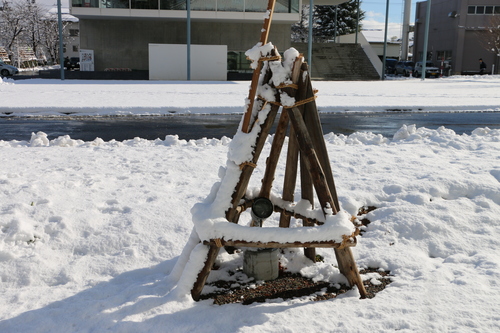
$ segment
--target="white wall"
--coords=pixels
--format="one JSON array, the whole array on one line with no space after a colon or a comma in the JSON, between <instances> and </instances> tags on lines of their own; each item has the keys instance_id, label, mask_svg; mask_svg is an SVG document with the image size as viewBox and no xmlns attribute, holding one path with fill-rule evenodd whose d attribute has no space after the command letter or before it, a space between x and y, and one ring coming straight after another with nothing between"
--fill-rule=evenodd
<instances>
[{"instance_id":1,"label":"white wall","mask_svg":"<svg viewBox=\"0 0 500 333\"><path fill-rule=\"evenodd\" d=\"M187 80L187 45L179 44L149 44L149 80ZM204 81L227 81L227 45L191 45L191 63L190 76L191 80Z\"/></svg>"}]
</instances>

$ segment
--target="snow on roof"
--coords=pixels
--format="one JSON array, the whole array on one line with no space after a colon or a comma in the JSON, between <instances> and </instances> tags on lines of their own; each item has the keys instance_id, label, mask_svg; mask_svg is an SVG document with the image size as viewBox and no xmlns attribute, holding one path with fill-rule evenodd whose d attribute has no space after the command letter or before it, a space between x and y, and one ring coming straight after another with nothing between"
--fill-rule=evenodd
<instances>
[{"instance_id":1,"label":"snow on roof","mask_svg":"<svg viewBox=\"0 0 500 333\"><path fill-rule=\"evenodd\" d=\"M61 8L61 17L62 21L67 22L79 22L79 19L76 17L70 14L69 9L70 8ZM52 15L57 15L58 13L58 9L55 5L54 7L50 9L48 13Z\"/></svg>"}]
</instances>

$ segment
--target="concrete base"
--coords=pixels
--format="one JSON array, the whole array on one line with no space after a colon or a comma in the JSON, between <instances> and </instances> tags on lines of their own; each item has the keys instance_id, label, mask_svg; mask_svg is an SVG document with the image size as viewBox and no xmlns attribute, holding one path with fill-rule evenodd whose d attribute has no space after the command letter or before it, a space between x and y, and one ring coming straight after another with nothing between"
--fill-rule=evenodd
<instances>
[{"instance_id":1,"label":"concrete base","mask_svg":"<svg viewBox=\"0 0 500 333\"><path fill-rule=\"evenodd\" d=\"M263 249L255 251L246 250L244 254L243 272L249 276L253 277L257 280L266 281L277 279L279 272L278 249Z\"/></svg>"}]
</instances>

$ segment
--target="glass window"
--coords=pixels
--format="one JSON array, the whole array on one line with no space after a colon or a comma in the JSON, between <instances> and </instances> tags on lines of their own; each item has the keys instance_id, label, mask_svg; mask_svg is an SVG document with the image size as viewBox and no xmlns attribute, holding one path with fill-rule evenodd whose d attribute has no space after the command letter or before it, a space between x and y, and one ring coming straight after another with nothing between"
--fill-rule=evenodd
<instances>
[{"instance_id":1,"label":"glass window","mask_svg":"<svg viewBox=\"0 0 500 333\"><path fill-rule=\"evenodd\" d=\"M485 6L476 6L476 14L484 14Z\"/></svg>"},{"instance_id":2,"label":"glass window","mask_svg":"<svg viewBox=\"0 0 500 333\"><path fill-rule=\"evenodd\" d=\"M475 14L475 10L476 10L475 6L468 6L468 14Z\"/></svg>"},{"instance_id":3,"label":"glass window","mask_svg":"<svg viewBox=\"0 0 500 333\"><path fill-rule=\"evenodd\" d=\"M231 51L227 53L227 68L228 72L236 72L240 73L253 72L253 71L250 66L250 61L246 58L245 51Z\"/></svg>"},{"instance_id":4,"label":"glass window","mask_svg":"<svg viewBox=\"0 0 500 333\"><path fill-rule=\"evenodd\" d=\"M217 6L217 1L215 0L191 0L191 7L190 5L191 10L198 11L215 11Z\"/></svg>"},{"instance_id":5,"label":"glass window","mask_svg":"<svg viewBox=\"0 0 500 333\"><path fill-rule=\"evenodd\" d=\"M438 51L437 54L437 59L438 61L442 61L451 60L452 56L452 51L450 50L447 50L443 51Z\"/></svg>"},{"instance_id":6,"label":"glass window","mask_svg":"<svg viewBox=\"0 0 500 333\"><path fill-rule=\"evenodd\" d=\"M485 6L485 14L493 14L493 6Z\"/></svg>"},{"instance_id":7,"label":"glass window","mask_svg":"<svg viewBox=\"0 0 500 333\"><path fill-rule=\"evenodd\" d=\"M158 0L131 0L131 8L134 9L158 9Z\"/></svg>"},{"instance_id":8,"label":"glass window","mask_svg":"<svg viewBox=\"0 0 500 333\"><path fill-rule=\"evenodd\" d=\"M160 0L160 9L173 10L186 10L186 0Z\"/></svg>"},{"instance_id":9,"label":"glass window","mask_svg":"<svg viewBox=\"0 0 500 333\"><path fill-rule=\"evenodd\" d=\"M217 10L220 11L225 11L242 12L244 11L245 1L243 0L217 0Z\"/></svg>"},{"instance_id":10,"label":"glass window","mask_svg":"<svg viewBox=\"0 0 500 333\"><path fill-rule=\"evenodd\" d=\"M494 9L494 14L500 14L500 6L495 6Z\"/></svg>"}]
</instances>

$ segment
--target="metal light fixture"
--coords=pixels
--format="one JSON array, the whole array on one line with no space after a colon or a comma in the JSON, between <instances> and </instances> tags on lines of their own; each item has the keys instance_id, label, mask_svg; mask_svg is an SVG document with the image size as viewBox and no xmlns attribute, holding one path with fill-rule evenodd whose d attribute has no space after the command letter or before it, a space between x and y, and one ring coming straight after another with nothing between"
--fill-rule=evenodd
<instances>
[{"instance_id":1,"label":"metal light fixture","mask_svg":"<svg viewBox=\"0 0 500 333\"><path fill-rule=\"evenodd\" d=\"M268 198L263 197L259 197L254 199L251 209L252 222L252 226L256 226L255 223L261 227L264 220L271 216L274 210L274 207L272 203Z\"/></svg>"}]
</instances>

